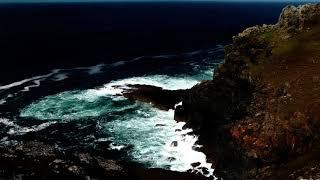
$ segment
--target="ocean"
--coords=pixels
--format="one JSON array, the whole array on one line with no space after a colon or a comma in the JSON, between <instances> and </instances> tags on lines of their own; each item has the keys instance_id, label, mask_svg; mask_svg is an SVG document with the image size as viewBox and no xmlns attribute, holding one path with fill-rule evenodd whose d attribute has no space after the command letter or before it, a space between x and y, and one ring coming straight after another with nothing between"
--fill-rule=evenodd
<instances>
[{"instance_id":1,"label":"ocean","mask_svg":"<svg viewBox=\"0 0 320 180\"><path fill-rule=\"evenodd\" d=\"M83 146L93 147L100 142L112 142L106 150L119 150L125 153L117 158L140 163L149 168L161 168L179 171L186 171L192 168L191 163L200 162L199 173L203 167L208 169L210 173L205 175L213 175L212 163L206 161L206 155L197 149L202 145L197 143L198 136L192 133L192 129L184 129L182 122L178 123L174 121L174 110L164 111L155 108L150 104L130 101L120 95L127 84L140 84L153 85L173 90L190 88L203 80L211 80L215 69L223 62L224 46L231 42L233 36L250 26L275 23L285 3L234 3L192 2L150 3L112 3L0 4L0 41L2 65L0 71L0 146L16 145L19 141L33 140L31 134L40 132L41 136L37 140L49 141L61 149L68 149ZM76 143L68 143L58 138L74 139Z\"/></svg>"}]
</instances>

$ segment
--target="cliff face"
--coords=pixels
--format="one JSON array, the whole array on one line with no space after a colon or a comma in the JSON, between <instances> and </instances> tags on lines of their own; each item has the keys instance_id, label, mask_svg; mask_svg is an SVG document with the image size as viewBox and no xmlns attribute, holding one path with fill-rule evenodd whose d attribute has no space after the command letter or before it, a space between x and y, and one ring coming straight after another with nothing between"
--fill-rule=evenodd
<instances>
[{"instance_id":1,"label":"cliff face","mask_svg":"<svg viewBox=\"0 0 320 180\"><path fill-rule=\"evenodd\" d=\"M306 5L299 7L289 6L283 10L278 23L274 26L263 26L244 35L242 34L235 38L235 43L226 51L228 61L231 62L238 58L244 60L240 42L240 49L238 41L242 41L242 46L249 38L259 44L264 44L264 49L258 49L250 44L246 49L250 51L249 55L254 54L255 58L246 61L246 68L239 75L244 78L251 80L255 87L251 104L248 108L249 115L237 122L231 129L232 136L243 148L247 150L247 154L256 158L260 158L270 160L277 160L286 156L293 156L307 151L318 138L320 121L319 122L320 114L319 101L320 97L319 84L320 66L319 62L320 52L319 19L320 21L320 5ZM230 58L229 54L233 53L238 52L240 56Z\"/></svg>"},{"instance_id":2,"label":"cliff face","mask_svg":"<svg viewBox=\"0 0 320 180\"><path fill-rule=\"evenodd\" d=\"M220 66L212 80L203 82L186 91L182 90L172 91L157 87L142 85L131 85L131 89L124 91L124 96L129 99L152 103L157 107L165 110L173 108L176 103L182 100L183 104L175 109L175 120L180 121L185 121L187 127L192 127L200 136L201 144L205 144L205 151L209 159L214 162L217 175L230 179L246 179L250 178L259 179L320 179L320 40L320 4L308 4L299 7L289 6L284 9L280 16L277 24L250 27L234 37L231 45L225 47L225 63ZM82 147L63 152L56 150L49 138L45 144L37 142L28 142L28 139L38 139L42 137L49 137L56 138L68 147L72 145L69 140L64 138L59 134L53 134L44 136L42 131L28 136L23 143L11 148L0 148L0 168L8 168L5 176L12 177L53 176L92 177L97 178L101 177L115 179L203 179L207 178L186 173L179 173L156 169L146 170L136 164L127 164L115 159L119 152L105 151L110 142L99 144L97 149ZM75 145L82 143L74 140ZM22 166L26 164L31 166Z\"/></svg>"},{"instance_id":3,"label":"cliff face","mask_svg":"<svg viewBox=\"0 0 320 180\"><path fill-rule=\"evenodd\" d=\"M225 62L218 70L212 81L204 82L192 88L184 98L182 106L178 107L176 111L176 119L186 121L188 126L193 128L199 133L202 140L209 148L208 152L216 151L226 153L227 148L237 154L242 154L240 159L245 159L245 162L252 161L258 161L264 166L273 163L281 163L295 161L297 157L309 154L315 150L319 143L320 125L320 4L308 4L299 7L289 6L284 9L276 25L267 25L251 27L233 38L233 43L225 48ZM220 168L227 168L225 164Z\"/></svg>"},{"instance_id":4,"label":"cliff face","mask_svg":"<svg viewBox=\"0 0 320 180\"><path fill-rule=\"evenodd\" d=\"M311 4L307 4L302 6L297 7L293 6L288 6L284 8L280 16L279 21L277 24L278 28L283 30L288 33L292 33L299 32L307 30L309 30L319 23L319 16L320 6Z\"/></svg>"}]
</instances>

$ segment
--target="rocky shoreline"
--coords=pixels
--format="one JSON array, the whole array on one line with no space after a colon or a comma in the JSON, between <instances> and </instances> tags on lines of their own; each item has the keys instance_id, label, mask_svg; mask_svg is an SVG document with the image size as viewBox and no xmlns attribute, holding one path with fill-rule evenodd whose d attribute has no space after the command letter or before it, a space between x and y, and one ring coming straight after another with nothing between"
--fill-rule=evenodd
<instances>
[{"instance_id":1,"label":"rocky shoreline","mask_svg":"<svg viewBox=\"0 0 320 180\"><path fill-rule=\"evenodd\" d=\"M320 53L319 40L320 14L320 4L309 4L298 7L289 6L284 9L276 25L266 25L249 28L233 38L233 43L225 48L225 62L219 69L212 81L200 84L192 88L189 95L184 99L183 104L179 109L178 113L184 115L184 119L190 127L198 129L203 144L206 144L210 154L218 154L218 158L211 158L217 161L216 172L222 177L240 179L255 178L253 179L283 178L288 179L311 178L315 179L319 178L319 172L317 168L318 160L318 152L320 116L318 84L319 68L318 60ZM230 159L239 162L231 166ZM309 173L310 169L314 169L313 173Z\"/></svg>"},{"instance_id":2,"label":"rocky shoreline","mask_svg":"<svg viewBox=\"0 0 320 180\"><path fill-rule=\"evenodd\" d=\"M137 84L135 85L128 85L127 89L122 92L122 95L130 100L137 100L143 102L150 103L157 108L163 110L175 109L175 105L182 101L188 90L164 90L163 88L147 85L141 85Z\"/></svg>"},{"instance_id":3,"label":"rocky shoreline","mask_svg":"<svg viewBox=\"0 0 320 180\"><path fill-rule=\"evenodd\" d=\"M298 7L287 6L280 15L278 23L274 25L255 26L247 29L233 38L233 43L225 47L225 63L221 65L212 80L202 82L184 93L182 104L175 109L175 120L186 122L186 127L192 128L196 134L200 135L200 143L206 145L203 149L209 159L214 165L216 176L228 179L272 179L281 177L287 179L316 179L320 178L319 166L320 162L318 156L319 149L320 105L319 74L320 40L320 4L307 4ZM144 98L140 97L132 99L140 100Z\"/></svg>"},{"instance_id":4,"label":"rocky shoreline","mask_svg":"<svg viewBox=\"0 0 320 180\"><path fill-rule=\"evenodd\" d=\"M233 38L233 43L225 47L225 63L219 67L212 80L204 81L188 90L166 90L158 87L142 85L130 85L122 94L129 99L150 103L162 110L175 109L175 120L187 122L185 127L192 128L199 137L200 144L205 145L202 149L213 164L217 177L228 179L320 179L320 173L320 142L320 112L320 4L308 4L299 7L289 6L284 9L276 25L267 25L251 27ZM47 179L53 179L64 176L80 179L191 179L206 179L208 178L190 173L183 173L157 169L145 169L142 165L123 161L117 159L122 152L113 150L105 151L111 142L106 141L97 143L94 149L79 145L76 149L71 144L82 144L76 140L71 142L61 134L49 134L45 140L40 138L46 130L29 134L12 145L2 145L0 149L0 177L20 179L32 178ZM55 138L60 144L50 144L50 138ZM182 100L182 105L174 106ZM31 141L38 137L39 141Z\"/></svg>"},{"instance_id":5,"label":"rocky shoreline","mask_svg":"<svg viewBox=\"0 0 320 180\"><path fill-rule=\"evenodd\" d=\"M8 144L0 144L0 179L55 179L59 178L82 179L134 179L132 180L166 179L171 180L178 179L202 180L209 179L203 176L190 173L175 172L167 170L155 168L149 169L140 164L129 161L124 158L129 147L118 149L110 149L111 141L106 140L96 141L92 146L75 138L84 131L90 132L92 127L88 126L77 129L76 123L67 123L63 124L54 124L47 128L36 132L29 132L27 135L12 137ZM54 130L57 126L64 126L64 132ZM65 135L71 131L74 138L70 139Z\"/></svg>"}]
</instances>

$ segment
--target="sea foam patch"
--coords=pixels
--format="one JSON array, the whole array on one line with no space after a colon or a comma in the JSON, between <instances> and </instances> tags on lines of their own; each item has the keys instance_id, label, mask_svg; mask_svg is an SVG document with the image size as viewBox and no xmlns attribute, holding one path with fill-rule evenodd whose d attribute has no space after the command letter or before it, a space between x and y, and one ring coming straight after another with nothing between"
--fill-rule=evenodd
<instances>
[{"instance_id":1,"label":"sea foam patch","mask_svg":"<svg viewBox=\"0 0 320 180\"><path fill-rule=\"evenodd\" d=\"M173 120L174 116L174 110L163 111L147 107L142 107L137 111L138 115L129 116L129 115L108 123L104 124L105 130L113 135L112 141L119 146L116 147L124 147L132 144L134 147L131 153L133 160L148 164L149 167L156 168L168 168L175 171L185 171L192 169L195 171L202 172L202 168L207 170L206 176L212 176L213 174L212 164L206 162L206 157L204 153L194 150L193 146L200 146L196 144L198 137L194 135L190 134L191 129L182 129L184 123L178 123ZM196 168L192 168L191 164L199 161L200 165Z\"/></svg>"},{"instance_id":2,"label":"sea foam patch","mask_svg":"<svg viewBox=\"0 0 320 180\"><path fill-rule=\"evenodd\" d=\"M90 75L98 74L103 72L103 68L107 65L103 64L97 64L99 65L84 67L79 67L67 69L55 69L51 70L48 74L41 75L28 78L18 81L5 85L0 86L0 90L7 90L16 87L23 86L21 91L23 92L30 91L30 88L39 87L41 82L46 80L51 77L53 81L61 81L68 78L68 72L70 73L77 70L80 71L85 71ZM31 82L31 85L22 86L25 84L30 84Z\"/></svg>"},{"instance_id":3,"label":"sea foam patch","mask_svg":"<svg viewBox=\"0 0 320 180\"><path fill-rule=\"evenodd\" d=\"M198 83L197 79L180 77L175 77L164 75L151 75L153 76L137 77L133 77L115 81L105 84L102 88L83 90L67 91L54 95L47 96L29 105L22 110L20 114L21 117L32 117L43 120L56 119L79 119L89 117L96 117L108 113L125 110L128 108L132 108L132 106L126 106L113 108L114 101L125 101L126 99L121 96L123 90L127 88L126 85L133 84L137 84L152 85L172 90L189 88Z\"/></svg>"},{"instance_id":4,"label":"sea foam patch","mask_svg":"<svg viewBox=\"0 0 320 180\"><path fill-rule=\"evenodd\" d=\"M51 122L68 121L72 120L81 122L88 119L95 120L100 130L105 133L105 137L100 137L94 141L112 141L110 149L120 150L129 146L128 152L132 160L140 162L145 164L149 167L170 169L176 171L185 171L192 169L201 173L207 176L213 176L212 164L206 161L206 156L202 152L196 151L194 147L201 147L197 143L198 137L192 134L192 129L182 129L184 123L174 121L174 110L164 111L156 109L146 103L132 102L121 96L123 91L131 84L151 85L160 87L171 90L183 89L187 89L197 84L202 80L207 80L212 79L213 73L213 68L216 64L210 60L211 56L207 56L202 60L203 56L197 56L203 51L196 51L182 56L188 59L184 62L191 71L178 74L170 75L166 75L162 74L131 77L112 81L97 88L82 90L67 91L45 97L28 105L20 112L20 116L25 117L31 117ZM49 78L54 81L61 81L72 76L72 73L80 71L89 75L93 75L110 70L110 67L116 67L125 65L129 62L124 61L120 61L108 65L102 64L89 67L81 67L70 69L61 69L52 73ZM13 125L8 133L15 133L19 132L24 133L27 131ZM216 48L208 51L208 55L218 52L222 48ZM28 81L42 80L42 76ZM199 167L192 167L191 163L198 163ZM136 58L130 62L138 61L142 58ZM40 129L47 124L42 126L31 128L36 129ZM161 56L161 59L165 57L170 58L170 56Z\"/></svg>"},{"instance_id":5,"label":"sea foam patch","mask_svg":"<svg viewBox=\"0 0 320 180\"><path fill-rule=\"evenodd\" d=\"M0 123L1 123L9 127L10 127L8 131L7 132L8 135L23 135L29 132L32 132L39 131L48 127L51 125L56 123L56 121L54 121L43 123L39 125L35 125L30 127L26 127L20 126L16 124L12 121L6 118L0 118Z\"/></svg>"},{"instance_id":6,"label":"sea foam patch","mask_svg":"<svg viewBox=\"0 0 320 180\"><path fill-rule=\"evenodd\" d=\"M133 146L130 155L134 161L145 163L150 167L171 169L177 171L186 171L193 168L190 163L200 162L199 166L208 170L207 176L211 176L213 172L211 164L206 162L206 156L201 152L193 150L193 146L195 146L198 139L196 135L186 134L193 131L190 129L182 130L183 123L177 123L174 119L174 110L164 111L156 109L145 103L135 103L129 101L123 97L118 98L127 84L141 84L158 86L167 89L186 89L191 87L199 82L197 78L180 76L154 75L139 77L133 77L110 82L99 88L79 91L67 91L54 95L45 97L29 105L21 111L20 116L25 117L31 117L46 120L77 120L89 118L97 118L98 123L106 134L111 135L111 139L113 143L110 148L117 149L121 149L128 146ZM13 127L12 133L18 128ZM26 132L26 130L20 130L21 133Z\"/></svg>"},{"instance_id":7,"label":"sea foam patch","mask_svg":"<svg viewBox=\"0 0 320 180\"><path fill-rule=\"evenodd\" d=\"M5 99L1 99L0 101L0 105L5 104L7 101Z\"/></svg>"},{"instance_id":8,"label":"sea foam patch","mask_svg":"<svg viewBox=\"0 0 320 180\"><path fill-rule=\"evenodd\" d=\"M125 88L126 90L126 85L135 84L147 85L151 85L164 88L169 90L186 89L190 88L200 82L196 79L191 77L186 77L180 76L182 77L176 77L165 75L152 75L148 76L138 77L133 77L115 81L111 81L110 83L104 85L102 88L90 90L100 96L109 95L120 95Z\"/></svg>"}]
</instances>

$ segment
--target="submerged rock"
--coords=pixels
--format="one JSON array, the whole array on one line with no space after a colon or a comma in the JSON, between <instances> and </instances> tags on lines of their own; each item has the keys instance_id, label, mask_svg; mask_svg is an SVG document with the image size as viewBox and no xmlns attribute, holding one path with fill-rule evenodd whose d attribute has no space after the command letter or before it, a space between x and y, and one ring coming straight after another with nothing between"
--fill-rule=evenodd
<instances>
[{"instance_id":1,"label":"submerged rock","mask_svg":"<svg viewBox=\"0 0 320 180\"><path fill-rule=\"evenodd\" d=\"M202 166L201 170L204 175L210 174L209 173L209 172L207 168L203 167Z\"/></svg>"},{"instance_id":2,"label":"submerged rock","mask_svg":"<svg viewBox=\"0 0 320 180\"><path fill-rule=\"evenodd\" d=\"M200 166L202 164L199 162L194 162L196 163L192 163L191 166L195 168L196 167Z\"/></svg>"},{"instance_id":3,"label":"submerged rock","mask_svg":"<svg viewBox=\"0 0 320 180\"><path fill-rule=\"evenodd\" d=\"M171 144L172 147L177 147L178 146L178 142L177 141L173 141Z\"/></svg>"},{"instance_id":4,"label":"submerged rock","mask_svg":"<svg viewBox=\"0 0 320 180\"><path fill-rule=\"evenodd\" d=\"M159 127L167 126L164 124L157 124L154 126Z\"/></svg>"}]
</instances>

